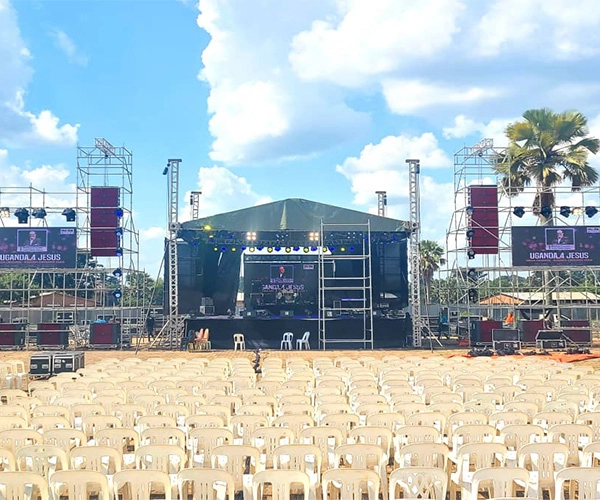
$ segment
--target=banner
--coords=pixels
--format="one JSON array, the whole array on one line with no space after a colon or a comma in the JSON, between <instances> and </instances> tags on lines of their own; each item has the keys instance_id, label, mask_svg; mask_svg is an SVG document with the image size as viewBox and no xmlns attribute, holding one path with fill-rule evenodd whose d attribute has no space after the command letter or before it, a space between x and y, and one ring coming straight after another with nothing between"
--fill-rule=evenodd
<instances>
[{"instance_id":1,"label":"banner","mask_svg":"<svg viewBox=\"0 0 600 500\"><path fill-rule=\"evenodd\" d=\"M524 227L511 227L512 251L512 266L517 267L524 267L541 266L545 267L560 266L600 266L600 226L554 226L548 227L540 226Z\"/></svg>"},{"instance_id":2,"label":"banner","mask_svg":"<svg viewBox=\"0 0 600 500\"><path fill-rule=\"evenodd\" d=\"M76 268L76 228L68 228L28 227L26 228L0 228L0 269L8 269L15 268L22 269L31 268L36 269L45 268Z\"/></svg>"}]
</instances>

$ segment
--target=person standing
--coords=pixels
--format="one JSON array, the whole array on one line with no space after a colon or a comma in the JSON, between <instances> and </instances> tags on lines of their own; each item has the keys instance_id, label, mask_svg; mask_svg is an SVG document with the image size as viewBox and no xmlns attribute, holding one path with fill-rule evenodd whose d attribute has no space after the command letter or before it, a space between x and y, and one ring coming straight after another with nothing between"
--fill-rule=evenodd
<instances>
[{"instance_id":1,"label":"person standing","mask_svg":"<svg viewBox=\"0 0 600 500\"><path fill-rule=\"evenodd\" d=\"M155 337L154 329L155 327L155 320L153 316L149 315L146 320L146 328L148 341L149 341Z\"/></svg>"}]
</instances>

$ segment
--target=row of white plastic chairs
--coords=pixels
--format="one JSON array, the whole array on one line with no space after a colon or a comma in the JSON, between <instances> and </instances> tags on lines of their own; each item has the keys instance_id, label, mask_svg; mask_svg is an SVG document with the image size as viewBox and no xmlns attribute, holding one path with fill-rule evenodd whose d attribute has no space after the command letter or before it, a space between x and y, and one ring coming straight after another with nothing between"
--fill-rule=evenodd
<instances>
[{"instance_id":1,"label":"row of white plastic chairs","mask_svg":"<svg viewBox=\"0 0 600 500\"><path fill-rule=\"evenodd\" d=\"M174 485L169 475L161 471L140 469L119 471L110 478L100 472L88 470L64 470L53 473L48 478L32 472L0 472L0 489L4 491L4 497L25 500L59 498L73 500L133 498L138 499L161 498L165 500L195 498L226 498L233 500L239 490L234 477L227 471L220 469L183 469L174 478ZM361 498L366 495L369 500L378 500L383 485L379 476L369 469L332 469L324 473L318 489L311 486L309 475L299 470L280 470L259 471L247 479L240 489L246 499L289 500L291 494L300 495L304 498L317 498L317 491L323 500L337 497L343 500ZM470 489L461 489L461 500L479 498L479 493L485 493L490 500L515 500L525 498L542 498L535 496L516 496L518 490L529 495L528 487L529 473L523 468L484 468L474 472ZM389 485L385 484L388 495L383 496L384 500L428 498L441 500L446 498L448 486L447 478L440 469L415 467L406 469L396 469L390 474ZM598 498L600 483L600 469L578 468L566 468L557 472L554 482L555 500L578 498ZM265 486L270 486L269 492Z\"/></svg>"}]
</instances>

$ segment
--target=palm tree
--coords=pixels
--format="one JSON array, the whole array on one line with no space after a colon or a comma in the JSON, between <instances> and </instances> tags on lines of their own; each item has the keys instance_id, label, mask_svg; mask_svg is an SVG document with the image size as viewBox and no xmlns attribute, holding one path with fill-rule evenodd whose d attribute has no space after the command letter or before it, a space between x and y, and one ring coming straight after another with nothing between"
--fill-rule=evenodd
<instances>
[{"instance_id":1,"label":"palm tree","mask_svg":"<svg viewBox=\"0 0 600 500\"><path fill-rule=\"evenodd\" d=\"M443 258L444 250L437 242L429 240L424 240L420 242L420 262L421 274L423 281L426 303L430 303L430 294L431 284L434 274L440 267L440 265L444 265L447 261Z\"/></svg>"},{"instance_id":2,"label":"palm tree","mask_svg":"<svg viewBox=\"0 0 600 500\"><path fill-rule=\"evenodd\" d=\"M555 204L554 186L565 181L570 183L573 191L578 191L581 187L594 184L598 179L598 173L588 162L588 153L596 154L600 148L600 140L588 136L587 118L577 110L556 113L547 108L529 110L523 113L523 120L509 125L505 131L510 142L506 152L502 154L495 170L504 176L501 181L506 193L510 196L514 196L522 192L526 186L535 185L536 191L532 211L539 217L542 224L553 225L552 210Z\"/></svg>"}]
</instances>

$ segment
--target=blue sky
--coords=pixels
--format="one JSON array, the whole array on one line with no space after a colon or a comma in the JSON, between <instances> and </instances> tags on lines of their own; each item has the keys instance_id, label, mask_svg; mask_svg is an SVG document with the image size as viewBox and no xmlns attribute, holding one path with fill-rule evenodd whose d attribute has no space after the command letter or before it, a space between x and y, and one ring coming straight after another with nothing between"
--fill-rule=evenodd
<instances>
[{"instance_id":1,"label":"blue sky","mask_svg":"<svg viewBox=\"0 0 600 500\"><path fill-rule=\"evenodd\" d=\"M153 274L158 270L166 222L167 184L161 173L167 158L182 158L180 191L183 221L189 215L187 191L202 189L201 215L209 215L293 196L371 212L376 211L376 190L388 191L388 215L406 220L408 196L406 157L422 159L423 238L442 241L454 203L452 181L454 151L490 136L503 146L503 129L529 108L578 109L588 116L592 133L600 137L600 86L598 75L600 44L600 3L594 0L419 0L199 0L0 0L0 186L33 186L50 191L69 191L76 182L76 145L89 146L99 136L134 152L134 219L141 236L141 267Z\"/></svg>"}]
</instances>

